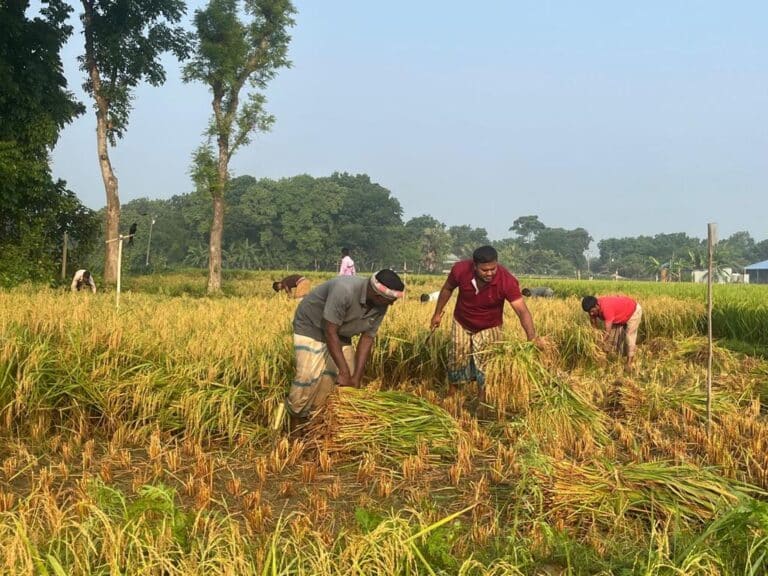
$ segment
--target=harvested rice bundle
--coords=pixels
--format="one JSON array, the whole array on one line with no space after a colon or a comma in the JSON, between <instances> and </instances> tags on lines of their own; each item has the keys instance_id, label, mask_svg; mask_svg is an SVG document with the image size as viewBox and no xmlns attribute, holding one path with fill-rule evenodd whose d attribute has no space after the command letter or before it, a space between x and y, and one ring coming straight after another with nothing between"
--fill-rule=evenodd
<instances>
[{"instance_id":1,"label":"harvested rice bundle","mask_svg":"<svg viewBox=\"0 0 768 576\"><path fill-rule=\"evenodd\" d=\"M422 399L403 392L389 391L380 392L340 387L322 410L318 412L309 424L308 439L319 441L328 452L353 454L376 453L390 460L400 460L407 456L416 454L426 449L429 454L452 456L456 454L460 439L464 434L456 421L443 409Z\"/></svg>"},{"instance_id":2,"label":"harvested rice bundle","mask_svg":"<svg viewBox=\"0 0 768 576\"><path fill-rule=\"evenodd\" d=\"M549 382L552 377L543 358L546 353L538 350L532 343L512 340L499 342L486 353L491 357L487 360L487 381L486 385L488 401L493 403L501 415L508 410L515 411L527 411L542 386Z\"/></svg>"},{"instance_id":3,"label":"harvested rice bundle","mask_svg":"<svg viewBox=\"0 0 768 576\"><path fill-rule=\"evenodd\" d=\"M695 365L706 366L708 359L708 345L706 337L701 337L695 336L683 339L679 339L675 341L677 349L677 358ZM713 365L716 370L728 372L741 369L741 360L740 355L714 344L713 349Z\"/></svg>"},{"instance_id":4,"label":"harvested rice bundle","mask_svg":"<svg viewBox=\"0 0 768 576\"><path fill-rule=\"evenodd\" d=\"M659 461L624 464L600 463L590 466L581 466L561 461L552 461L550 485L544 487L552 506L553 513L564 516L571 522L598 522L613 526L627 514L634 517L645 516L650 520L659 517L680 519L688 522L709 521L719 512L749 498L755 489L718 476L710 470L687 465L674 465Z\"/></svg>"},{"instance_id":5,"label":"harvested rice bundle","mask_svg":"<svg viewBox=\"0 0 768 576\"><path fill-rule=\"evenodd\" d=\"M563 450L573 457L583 458L594 454L597 449L610 443L610 437L607 431L608 420L604 412L600 410L582 393L573 387L574 382L565 375L561 375L557 378L553 378L545 385L540 386L538 396L532 404L525 421L527 429L541 444L557 451Z\"/></svg>"}]
</instances>

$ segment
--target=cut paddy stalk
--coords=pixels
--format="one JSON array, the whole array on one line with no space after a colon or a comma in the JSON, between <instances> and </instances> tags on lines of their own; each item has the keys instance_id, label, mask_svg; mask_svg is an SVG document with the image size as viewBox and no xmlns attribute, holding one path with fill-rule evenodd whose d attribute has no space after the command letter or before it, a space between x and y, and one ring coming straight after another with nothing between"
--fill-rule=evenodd
<instances>
[{"instance_id":1,"label":"cut paddy stalk","mask_svg":"<svg viewBox=\"0 0 768 576\"><path fill-rule=\"evenodd\" d=\"M406 393L392 391L376 392L351 388L339 388L324 409L313 418L308 427L308 437L330 452L351 456L371 452L392 461L399 461L410 455L416 455L426 447L428 453L437 456L456 456L459 441L464 435L457 423L447 412L437 406Z\"/></svg>"}]
</instances>

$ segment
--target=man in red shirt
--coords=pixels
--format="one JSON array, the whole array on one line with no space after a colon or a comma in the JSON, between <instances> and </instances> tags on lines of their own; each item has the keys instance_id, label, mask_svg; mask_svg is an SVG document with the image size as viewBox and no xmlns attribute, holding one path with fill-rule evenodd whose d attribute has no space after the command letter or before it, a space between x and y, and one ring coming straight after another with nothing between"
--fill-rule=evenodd
<instances>
[{"instance_id":1,"label":"man in red shirt","mask_svg":"<svg viewBox=\"0 0 768 576\"><path fill-rule=\"evenodd\" d=\"M454 264L439 294L431 325L433 330L439 326L444 309L454 290L459 289L451 333L451 345L448 362L448 380L453 393L460 382L475 379L478 385L478 398L481 403L485 401L485 385L488 354L484 354L492 344L500 340L503 318L504 302L508 301L517 315L529 341L534 341L539 344L531 315L522 297L517 279L505 268L499 264L496 250L490 246L482 246L474 251L472 260L461 261Z\"/></svg>"},{"instance_id":2,"label":"man in red shirt","mask_svg":"<svg viewBox=\"0 0 768 576\"><path fill-rule=\"evenodd\" d=\"M610 347L611 333L612 328L616 326L624 326L624 344L627 368L631 367L633 358L635 354L638 330L642 316L642 308L636 301L631 298L623 296L605 296L597 298L593 296L587 296L582 299L582 309L589 314L592 327L599 328L598 319L603 320L605 334L603 344L606 349Z\"/></svg>"}]
</instances>

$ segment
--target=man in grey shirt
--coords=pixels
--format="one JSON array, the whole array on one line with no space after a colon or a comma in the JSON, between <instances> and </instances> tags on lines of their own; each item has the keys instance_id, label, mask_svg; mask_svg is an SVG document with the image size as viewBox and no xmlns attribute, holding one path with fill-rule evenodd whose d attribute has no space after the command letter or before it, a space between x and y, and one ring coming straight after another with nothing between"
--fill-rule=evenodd
<instances>
[{"instance_id":1,"label":"man in grey shirt","mask_svg":"<svg viewBox=\"0 0 768 576\"><path fill-rule=\"evenodd\" d=\"M532 288L524 288L521 292L523 296L530 297L539 297L550 298L554 297L554 290L549 287L536 287Z\"/></svg>"},{"instance_id":2,"label":"man in grey shirt","mask_svg":"<svg viewBox=\"0 0 768 576\"><path fill-rule=\"evenodd\" d=\"M286 405L294 427L300 419L306 418L315 410L323 406L335 385L360 387L365 368L376 334L389 306L403 296L404 284L395 272L384 269L369 278L357 276L339 276L319 285L298 305L293 322L295 362L295 376L286 400ZM360 334L356 352L351 345L351 338Z\"/></svg>"}]
</instances>

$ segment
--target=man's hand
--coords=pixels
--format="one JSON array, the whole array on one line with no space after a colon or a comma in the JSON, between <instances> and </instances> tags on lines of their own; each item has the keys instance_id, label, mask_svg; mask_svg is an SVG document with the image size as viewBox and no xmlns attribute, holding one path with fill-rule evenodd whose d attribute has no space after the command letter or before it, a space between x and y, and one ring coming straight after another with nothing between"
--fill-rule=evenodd
<instances>
[{"instance_id":1,"label":"man's hand","mask_svg":"<svg viewBox=\"0 0 768 576\"><path fill-rule=\"evenodd\" d=\"M432 330L436 329L440 325L442 317L442 312L438 313L435 313L432 318L430 322L430 327Z\"/></svg>"},{"instance_id":2,"label":"man's hand","mask_svg":"<svg viewBox=\"0 0 768 576\"><path fill-rule=\"evenodd\" d=\"M547 351L552 347L552 343L545 337L537 336L530 341L540 350Z\"/></svg>"},{"instance_id":3,"label":"man's hand","mask_svg":"<svg viewBox=\"0 0 768 576\"><path fill-rule=\"evenodd\" d=\"M359 381L357 382L357 386L354 383L352 378L349 373L343 373L339 372L337 379L337 385L341 387L347 387L354 386L359 387Z\"/></svg>"},{"instance_id":4,"label":"man's hand","mask_svg":"<svg viewBox=\"0 0 768 576\"><path fill-rule=\"evenodd\" d=\"M358 375L353 375L350 379L350 386L354 387L355 388L361 388L362 382L362 374Z\"/></svg>"}]
</instances>

